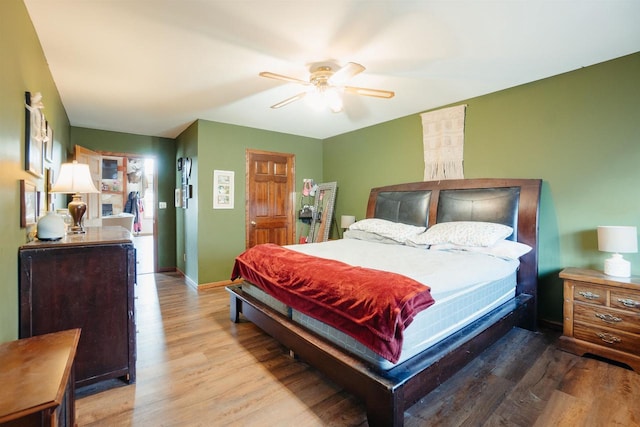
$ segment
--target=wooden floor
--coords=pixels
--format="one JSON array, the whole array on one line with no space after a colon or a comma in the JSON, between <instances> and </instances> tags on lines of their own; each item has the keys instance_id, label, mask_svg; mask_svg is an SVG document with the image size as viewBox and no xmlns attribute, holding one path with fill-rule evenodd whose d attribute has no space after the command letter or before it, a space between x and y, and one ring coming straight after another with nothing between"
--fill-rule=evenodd
<instances>
[{"instance_id":1,"label":"wooden floor","mask_svg":"<svg viewBox=\"0 0 640 427\"><path fill-rule=\"evenodd\" d=\"M79 398L77 402L77 422L82 426L367 426L363 405L310 367L289 357L285 349L250 323L232 324L229 319L228 295L223 288L214 288L198 292L187 286L178 274L148 274L139 276L137 291L138 356L136 385L123 385ZM562 352L555 347L557 333L536 333L516 329L473 361L458 374L418 402L405 413L405 426L640 426L640 375L615 365Z\"/></svg>"}]
</instances>

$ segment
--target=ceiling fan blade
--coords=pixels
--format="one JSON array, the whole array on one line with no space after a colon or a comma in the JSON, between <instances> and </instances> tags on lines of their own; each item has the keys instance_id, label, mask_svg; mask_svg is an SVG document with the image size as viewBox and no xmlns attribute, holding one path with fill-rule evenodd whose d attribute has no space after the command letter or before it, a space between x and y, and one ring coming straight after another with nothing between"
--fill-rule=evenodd
<instances>
[{"instance_id":1,"label":"ceiling fan blade","mask_svg":"<svg viewBox=\"0 0 640 427\"><path fill-rule=\"evenodd\" d=\"M307 81L302 80L292 77L282 75L270 72L260 72L259 75L263 77L286 81L291 82L307 85L311 84Z\"/></svg>"},{"instance_id":2,"label":"ceiling fan blade","mask_svg":"<svg viewBox=\"0 0 640 427\"><path fill-rule=\"evenodd\" d=\"M357 63L350 62L335 72L329 79L329 84L338 86L342 86L350 79L356 75L364 71L365 67Z\"/></svg>"},{"instance_id":3,"label":"ceiling fan blade","mask_svg":"<svg viewBox=\"0 0 640 427\"><path fill-rule=\"evenodd\" d=\"M271 106L272 109L275 109L283 107L291 103L301 99L305 97L307 93L308 92L302 92L292 97L286 99L282 101Z\"/></svg>"},{"instance_id":4,"label":"ceiling fan blade","mask_svg":"<svg viewBox=\"0 0 640 427\"><path fill-rule=\"evenodd\" d=\"M393 91L390 91L375 89L356 87L350 87L348 86L344 88L346 93L354 94L358 95L374 97L390 99L396 95Z\"/></svg>"}]
</instances>

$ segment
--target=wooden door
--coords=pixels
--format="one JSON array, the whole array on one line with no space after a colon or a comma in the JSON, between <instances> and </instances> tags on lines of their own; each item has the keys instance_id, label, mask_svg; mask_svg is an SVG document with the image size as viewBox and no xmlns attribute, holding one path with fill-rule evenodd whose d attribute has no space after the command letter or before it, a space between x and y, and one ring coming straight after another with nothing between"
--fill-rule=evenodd
<instances>
[{"instance_id":1,"label":"wooden door","mask_svg":"<svg viewBox=\"0 0 640 427\"><path fill-rule=\"evenodd\" d=\"M99 190L101 189L101 168L102 156L101 154L78 145L75 145L75 160L79 163L83 163L88 164L95 187ZM82 194L83 199L87 205L87 211L83 219L86 226L97 226L101 225L101 207L100 194Z\"/></svg>"},{"instance_id":2,"label":"wooden door","mask_svg":"<svg viewBox=\"0 0 640 427\"><path fill-rule=\"evenodd\" d=\"M280 245L293 244L295 239L294 206L294 155L253 150L246 151L246 247L249 248L258 244L273 243Z\"/></svg>"}]
</instances>

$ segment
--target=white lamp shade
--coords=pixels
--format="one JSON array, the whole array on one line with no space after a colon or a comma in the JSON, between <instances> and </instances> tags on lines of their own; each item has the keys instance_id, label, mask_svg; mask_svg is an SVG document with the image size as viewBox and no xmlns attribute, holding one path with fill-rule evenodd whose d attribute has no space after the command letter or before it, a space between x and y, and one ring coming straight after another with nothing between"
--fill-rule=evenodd
<instances>
[{"instance_id":1,"label":"white lamp shade","mask_svg":"<svg viewBox=\"0 0 640 427\"><path fill-rule=\"evenodd\" d=\"M77 193L99 193L94 184L90 172L89 165L80 163L73 161L73 163L65 163L61 165L59 176L56 182L51 189L51 193L66 193L70 194Z\"/></svg>"},{"instance_id":2,"label":"white lamp shade","mask_svg":"<svg viewBox=\"0 0 640 427\"><path fill-rule=\"evenodd\" d=\"M630 277L630 262L624 259L620 253L634 253L638 251L637 246L637 231L635 226L597 226L598 244L598 249L601 251L614 253L610 258L605 260L604 271L606 275L618 277Z\"/></svg>"},{"instance_id":3,"label":"white lamp shade","mask_svg":"<svg viewBox=\"0 0 640 427\"><path fill-rule=\"evenodd\" d=\"M341 218L341 227L342 229L346 229L350 227L355 221L356 220L355 216L347 215L342 215Z\"/></svg>"},{"instance_id":4,"label":"white lamp shade","mask_svg":"<svg viewBox=\"0 0 640 427\"><path fill-rule=\"evenodd\" d=\"M634 253L638 252L637 241L637 230L635 226L597 226L598 246L599 251L617 253Z\"/></svg>"}]
</instances>

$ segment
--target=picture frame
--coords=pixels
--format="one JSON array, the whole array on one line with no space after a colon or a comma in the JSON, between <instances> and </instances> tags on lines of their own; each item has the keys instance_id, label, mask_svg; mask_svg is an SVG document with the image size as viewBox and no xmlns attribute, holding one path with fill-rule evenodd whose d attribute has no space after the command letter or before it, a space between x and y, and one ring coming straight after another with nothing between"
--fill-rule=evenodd
<instances>
[{"instance_id":1,"label":"picture frame","mask_svg":"<svg viewBox=\"0 0 640 427\"><path fill-rule=\"evenodd\" d=\"M52 167L46 167L45 170L45 177L44 182L45 186L44 193L44 198L46 202L46 207L47 211L53 211L54 207L56 194L51 192L51 188L53 187L54 181L54 171Z\"/></svg>"},{"instance_id":2,"label":"picture frame","mask_svg":"<svg viewBox=\"0 0 640 427\"><path fill-rule=\"evenodd\" d=\"M47 162L53 162L53 149L54 143L53 130L49 122L47 120L46 125L46 135L44 143L44 157Z\"/></svg>"},{"instance_id":3,"label":"picture frame","mask_svg":"<svg viewBox=\"0 0 640 427\"><path fill-rule=\"evenodd\" d=\"M183 158L181 176L181 194L182 198L181 207L184 209L188 209L190 195L189 186L190 177L191 159L187 157Z\"/></svg>"},{"instance_id":4,"label":"picture frame","mask_svg":"<svg viewBox=\"0 0 640 427\"><path fill-rule=\"evenodd\" d=\"M213 209L234 209L234 171L214 170L213 183Z\"/></svg>"},{"instance_id":5,"label":"picture frame","mask_svg":"<svg viewBox=\"0 0 640 427\"><path fill-rule=\"evenodd\" d=\"M182 188L176 188L174 191L174 201L175 207L180 208L182 207Z\"/></svg>"},{"instance_id":6,"label":"picture frame","mask_svg":"<svg viewBox=\"0 0 640 427\"><path fill-rule=\"evenodd\" d=\"M32 106L32 101L30 92L25 92L25 170L40 179L44 173L44 148L43 143L46 136L46 122L40 106Z\"/></svg>"},{"instance_id":7,"label":"picture frame","mask_svg":"<svg viewBox=\"0 0 640 427\"><path fill-rule=\"evenodd\" d=\"M25 180L20 180L20 208L21 212L20 217L20 224L21 228L25 228L36 223L39 215L39 193L35 184Z\"/></svg>"}]
</instances>

